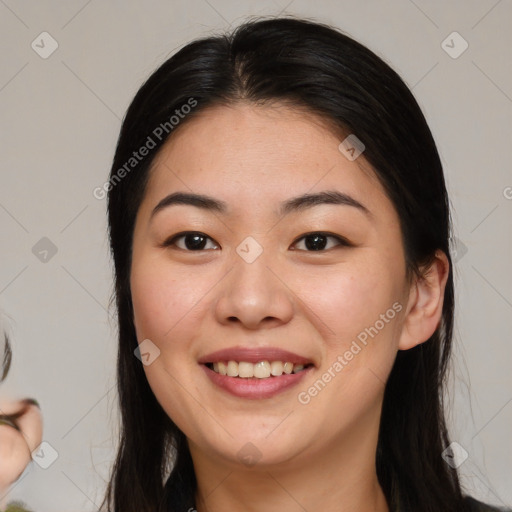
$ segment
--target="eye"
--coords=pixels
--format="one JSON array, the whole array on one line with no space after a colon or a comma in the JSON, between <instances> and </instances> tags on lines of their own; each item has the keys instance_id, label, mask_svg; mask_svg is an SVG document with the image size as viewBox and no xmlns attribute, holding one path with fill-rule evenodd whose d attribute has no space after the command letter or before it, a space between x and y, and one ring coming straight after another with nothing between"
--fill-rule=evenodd
<instances>
[{"instance_id":1,"label":"eye","mask_svg":"<svg viewBox=\"0 0 512 512\"><path fill-rule=\"evenodd\" d=\"M331 239L337 242L339 242L333 246L346 246L349 247L352 245L346 240L336 235L332 235L328 233L322 232L315 232L304 235L296 241L293 245L296 245L304 239L304 245L306 249L302 248L298 250L305 250L309 252L316 251L324 251L333 247L332 244L329 248L325 246L329 245L328 240Z\"/></svg>"},{"instance_id":2,"label":"eye","mask_svg":"<svg viewBox=\"0 0 512 512\"><path fill-rule=\"evenodd\" d=\"M164 242L163 246L167 247L171 246L175 246L182 250L191 251L200 251L204 250L208 240L212 241L214 240L203 233L199 232L191 232L183 232L173 236L165 242ZM214 242L214 247L205 248L207 249L215 249L220 247ZM178 243L179 240L183 240L183 243Z\"/></svg>"}]
</instances>

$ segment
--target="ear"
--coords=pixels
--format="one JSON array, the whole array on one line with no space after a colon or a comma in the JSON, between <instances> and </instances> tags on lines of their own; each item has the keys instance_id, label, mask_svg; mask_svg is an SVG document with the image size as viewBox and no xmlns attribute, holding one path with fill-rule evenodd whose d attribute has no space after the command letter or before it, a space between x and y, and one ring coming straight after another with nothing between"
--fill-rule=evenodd
<instances>
[{"instance_id":1,"label":"ear","mask_svg":"<svg viewBox=\"0 0 512 512\"><path fill-rule=\"evenodd\" d=\"M432 264L427 268L422 269L423 277L415 279L411 285L406 313L398 346L399 350L407 350L416 346L430 338L437 328L441 320L446 283L449 275L450 267L447 257L443 251L439 250L435 254L435 258Z\"/></svg>"}]
</instances>

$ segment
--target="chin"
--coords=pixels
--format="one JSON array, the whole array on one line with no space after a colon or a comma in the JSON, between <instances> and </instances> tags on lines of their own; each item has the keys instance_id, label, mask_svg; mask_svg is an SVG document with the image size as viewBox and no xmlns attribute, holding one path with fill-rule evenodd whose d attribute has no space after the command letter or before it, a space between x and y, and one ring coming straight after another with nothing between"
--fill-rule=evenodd
<instances>
[{"instance_id":1,"label":"chin","mask_svg":"<svg viewBox=\"0 0 512 512\"><path fill-rule=\"evenodd\" d=\"M233 431L234 440L230 440L228 445L211 447L217 452L219 456L231 464L236 465L239 469L240 466L255 470L266 469L286 464L298 456L303 453L302 446L298 446L297 442L292 442L294 438L287 436L287 443L283 445L283 437L276 436L275 440L268 439L268 430L263 433L257 433L252 437L246 433L237 437Z\"/></svg>"}]
</instances>

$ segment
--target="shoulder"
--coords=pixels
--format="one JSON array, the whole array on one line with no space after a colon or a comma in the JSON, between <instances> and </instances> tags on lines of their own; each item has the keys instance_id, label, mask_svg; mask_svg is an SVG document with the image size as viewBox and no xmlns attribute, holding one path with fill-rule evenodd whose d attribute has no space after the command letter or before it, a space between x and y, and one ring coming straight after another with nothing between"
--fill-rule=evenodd
<instances>
[{"instance_id":1,"label":"shoulder","mask_svg":"<svg viewBox=\"0 0 512 512\"><path fill-rule=\"evenodd\" d=\"M499 507L488 505L477 500L469 496L465 496L464 501L469 505L471 512L512 512L512 509Z\"/></svg>"}]
</instances>

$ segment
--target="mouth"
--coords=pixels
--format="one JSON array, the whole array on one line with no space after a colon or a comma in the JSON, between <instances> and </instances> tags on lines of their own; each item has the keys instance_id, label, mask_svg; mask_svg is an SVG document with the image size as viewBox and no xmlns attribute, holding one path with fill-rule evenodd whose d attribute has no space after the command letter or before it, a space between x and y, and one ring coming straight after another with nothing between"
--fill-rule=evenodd
<instances>
[{"instance_id":1,"label":"mouth","mask_svg":"<svg viewBox=\"0 0 512 512\"><path fill-rule=\"evenodd\" d=\"M203 357L198 361L215 389L233 396L249 399L259 399L270 398L295 386L309 373L315 369L315 363L310 359L281 349L264 347L256 348L235 347L218 351Z\"/></svg>"}]
</instances>

